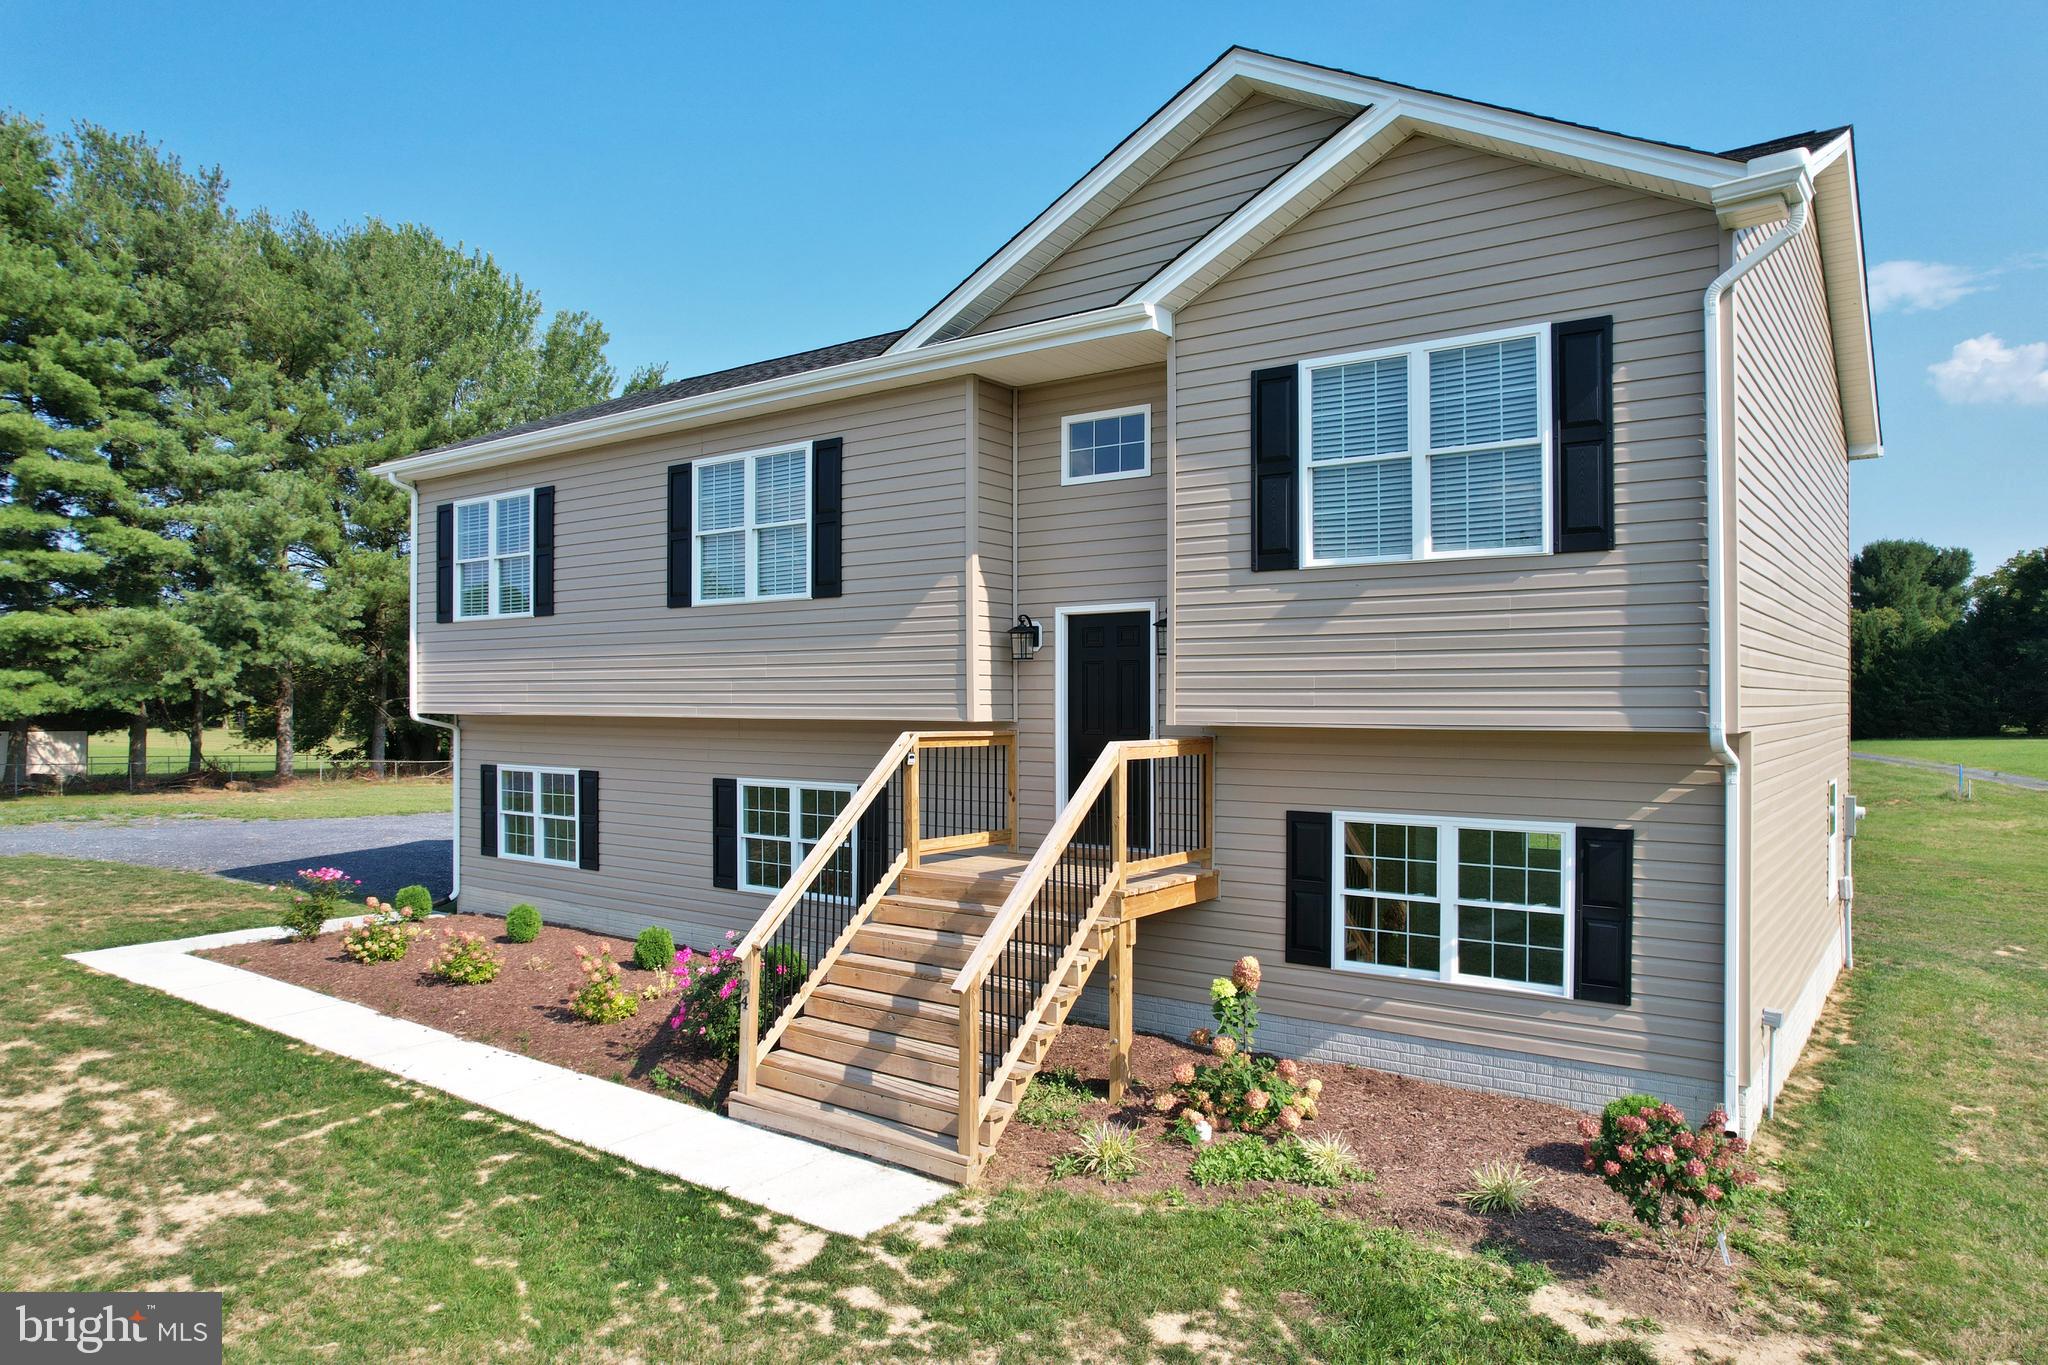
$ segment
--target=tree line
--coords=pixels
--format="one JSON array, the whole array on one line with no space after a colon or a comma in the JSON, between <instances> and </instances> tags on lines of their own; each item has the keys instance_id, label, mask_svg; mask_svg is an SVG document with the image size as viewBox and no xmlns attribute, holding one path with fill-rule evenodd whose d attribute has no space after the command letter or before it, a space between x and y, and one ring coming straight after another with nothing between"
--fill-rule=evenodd
<instances>
[{"instance_id":1,"label":"tree line","mask_svg":"<svg viewBox=\"0 0 2048 1365\"><path fill-rule=\"evenodd\" d=\"M2048 736L2048 549L2018 553L1990 574L1975 576L1971 553L1961 548L1940 548L1923 541L1893 539L1868 543L1851 563L1852 733L1859 738L1990 736L2013 732Z\"/></svg>"},{"instance_id":2,"label":"tree line","mask_svg":"<svg viewBox=\"0 0 2048 1365\"><path fill-rule=\"evenodd\" d=\"M190 769L203 766L202 731L232 713L245 717L245 734L274 735L280 776L292 774L294 750L323 744L374 760L434 755L441 734L406 719L408 496L364 471L378 462L611 397L618 385L602 324L585 312L543 313L540 298L487 254L448 243L424 226L371 221L327 231L303 214L237 213L220 169L190 169L155 143L84 123L59 136L29 118L0 112L0 721L10 729L9 764L23 762L28 725L96 731L127 726L131 764L140 763L150 727L187 731ZM627 392L663 382L659 366L628 378Z\"/></svg>"}]
</instances>

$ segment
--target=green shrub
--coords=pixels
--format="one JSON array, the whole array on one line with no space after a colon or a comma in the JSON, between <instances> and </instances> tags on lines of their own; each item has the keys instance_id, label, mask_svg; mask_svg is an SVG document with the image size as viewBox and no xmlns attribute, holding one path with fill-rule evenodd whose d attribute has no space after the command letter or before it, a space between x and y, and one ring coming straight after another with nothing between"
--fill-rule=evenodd
<instances>
[{"instance_id":1,"label":"green shrub","mask_svg":"<svg viewBox=\"0 0 2048 1365\"><path fill-rule=\"evenodd\" d=\"M682 996L669 1022L686 1048L698 1054L733 1059L738 1053L743 971L741 961L731 945L739 935L729 931L724 945L701 954L685 947L677 956L674 981ZM773 944L762 951L759 1027L765 1030L781 1013L806 978L809 968L801 952L790 944Z\"/></svg>"},{"instance_id":2,"label":"green shrub","mask_svg":"<svg viewBox=\"0 0 2048 1365\"><path fill-rule=\"evenodd\" d=\"M1340 1134L1295 1139L1301 1157L1315 1177L1304 1183L1335 1185L1369 1178L1347 1139Z\"/></svg>"},{"instance_id":3,"label":"green shrub","mask_svg":"<svg viewBox=\"0 0 2048 1365\"><path fill-rule=\"evenodd\" d=\"M1677 1225L1696 1242L1724 1230L1740 1199L1759 1177L1745 1155L1749 1146L1743 1138L1725 1131L1729 1116L1717 1106L1696 1131L1688 1127L1681 1110L1640 1093L1608 1104L1601 1120L1580 1119L1580 1131L1585 1140L1582 1166L1628 1200L1639 1223L1660 1234Z\"/></svg>"},{"instance_id":4,"label":"green shrub","mask_svg":"<svg viewBox=\"0 0 2048 1365\"><path fill-rule=\"evenodd\" d=\"M1018 1103L1015 1116L1020 1123L1041 1128L1064 1128L1078 1120L1081 1107L1094 1096L1072 1067L1059 1067L1033 1077Z\"/></svg>"},{"instance_id":5,"label":"green shrub","mask_svg":"<svg viewBox=\"0 0 2048 1365\"><path fill-rule=\"evenodd\" d=\"M445 945L441 954L430 966L430 970L437 978L456 984L484 984L494 980L503 968L503 959L493 952L480 933L444 931Z\"/></svg>"},{"instance_id":6,"label":"green shrub","mask_svg":"<svg viewBox=\"0 0 2048 1365\"><path fill-rule=\"evenodd\" d=\"M1056 1158L1051 1169L1055 1178L1065 1178L1075 1175L1091 1176L1109 1182L1129 1179L1142 1164L1139 1155L1139 1141L1137 1129L1103 1120L1080 1132L1075 1150Z\"/></svg>"},{"instance_id":7,"label":"green shrub","mask_svg":"<svg viewBox=\"0 0 2048 1365\"><path fill-rule=\"evenodd\" d=\"M306 899L294 899L280 915L279 926L290 934L293 939L300 941L310 941L318 937L328 916L322 907Z\"/></svg>"},{"instance_id":8,"label":"green shrub","mask_svg":"<svg viewBox=\"0 0 2048 1365\"><path fill-rule=\"evenodd\" d=\"M1531 1173L1519 1162L1495 1161L1480 1165L1471 1172L1471 1185L1458 1196L1474 1213L1512 1215L1521 1213L1533 1203L1541 1178Z\"/></svg>"},{"instance_id":9,"label":"green shrub","mask_svg":"<svg viewBox=\"0 0 2048 1365\"><path fill-rule=\"evenodd\" d=\"M428 918L433 908L433 898L431 892L424 885L412 884L399 889L393 897L392 905L405 919L416 922Z\"/></svg>"},{"instance_id":10,"label":"green shrub","mask_svg":"<svg viewBox=\"0 0 2048 1365\"><path fill-rule=\"evenodd\" d=\"M521 903L512 907L506 916L506 937L514 943L531 943L536 939L542 926L542 920L536 907L527 903Z\"/></svg>"},{"instance_id":11,"label":"green shrub","mask_svg":"<svg viewBox=\"0 0 2048 1365\"><path fill-rule=\"evenodd\" d=\"M1260 1180L1323 1187L1334 1187L1368 1177L1342 1137L1319 1139L1312 1145L1292 1137L1273 1144L1249 1135L1203 1147L1190 1168L1190 1178L1199 1186L1234 1186Z\"/></svg>"},{"instance_id":12,"label":"green shrub","mask_svg":"<svg viewBox=\"0 0 2048 1365\"><path fill-rule=\"evenodd\" d=\"M361 885L360 880L350 878L340 869L332 867L301 869L296 875L299 885L291 894L293 900L280 919L280 925L300 941L308 941L317 938L326 920L339 917L345 897Z\"/></svg>"},{"instance_id":13,"label":"green shrub","mask_svg":"<svg viewBox=\"0 0 2048 1365\"><path fill-rule=\"evenodd\" d=\"M642 969L650 971L674 969L676 950L670 930L657 926L649 926L641 931L637 938L634 953L635 965Z\"/></svg>"},{"instance_id":14,"label":"green shrub","mask_svg":"<svg viewBox=\"0 0 2048 1365\"><path fill-rule=\"evenodd\" d=\"M397 913L378 915L370 921L343 931L341 941L344 953L357 962L367 964L400 960L405 956L413 940L426 931L420 926L407 922Z\"/></svg>"}]
</instances>

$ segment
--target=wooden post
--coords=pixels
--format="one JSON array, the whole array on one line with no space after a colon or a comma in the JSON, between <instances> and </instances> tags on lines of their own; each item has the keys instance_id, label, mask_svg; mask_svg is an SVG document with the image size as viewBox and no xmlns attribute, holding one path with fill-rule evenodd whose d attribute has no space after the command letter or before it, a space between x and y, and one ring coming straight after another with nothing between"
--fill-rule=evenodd
<instances>
[{"instance_id":1,"label":"wooden post","mask_svg":"<svg viewBox=\"0 0 2048 1365\"><path fill-rule=\"evenodd\" d=\"M753 1093L758 1051L762 956L759 951L749 951L744 960L745 975L741 1019L740 1053L735 1078L735 1090L743 1096Z\"/></svg>"},{"instance_id":2,"label":"wooden post","mask_svg":"<svg viewBox=\"0 0 2048 1365\"><path fill-rule=\"evenodd\" d=\"M957 1133L958 1151L973 1165L977 1156L978 1143L980 1082L982 1068L979 1021L982 984L977 980L960 998L958 1022L958 1100Z\"/></svg>"},{"instance_id":3,"label":"wooden post","mask_svg":"<svg viewBox=\"0 0 2048 1365\"><path fill-rule=\"evenodd\" d=\"M1134 1033L1134 998L1133 965L1137 920L1126 917L1115 927L1110 951L1112 972L1109 1021L1112 1055L1109 1068L1109 1099L1112 1104L1121 1104L1124 1100L1130 1076L1130 1054Z\"/></svg>"},{"instance_id":4,"label":"wooden post","mask_svg":"<svg viewBox=\"0 0 2048 1365\"><path fill-rule=\"evenodd\" d=\"M914 744L906 761L903 785L903 823L907 860L906 866L912 869L921 865L920 835L921 808L919 774L919 750Z\"/></svg>"},{"instance_id":5,"label":"wooden post","mask_svg":"<svg viewBox=\"0 0 2048 1365\"><path fill-rule=\"evenodd\" d=\"M1203 778L1203 861L1213 865L1214 860L1216 817L1215 796L1216 784L1216 757L1215 742L1212 737L1202 748Z\"/></svg>"},{"instance_id":6,"label":"wooden post","mask_svg":"<svg viewBox=\"0 0 2048 1365\"><path fill-rule=\"evenodd\" d=\"M1128 861L1128 777L1129 761L1119 754L1113 771L1111 783L1111 829L1113 864L1112 875L1121 895L1125 866Z\"/></svg>"}]
</instances>

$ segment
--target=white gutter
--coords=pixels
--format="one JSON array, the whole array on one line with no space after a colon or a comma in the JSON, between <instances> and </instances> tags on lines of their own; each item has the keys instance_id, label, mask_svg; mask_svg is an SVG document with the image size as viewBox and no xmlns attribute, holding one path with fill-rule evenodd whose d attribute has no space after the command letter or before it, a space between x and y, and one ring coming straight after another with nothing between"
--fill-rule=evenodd
<instances>
[{"instance_id":1,"label":"white gutter","mask_svg":"<svg viewBox=\"0 0 2048 1365\"><path fill-rule=\"evenodd\" d=\"M1708 608L1708 739L1724 770L1724 913L1723 1102L1731 1125L1746 1134L1738 1069L1741 1035L1742 784L1743 767L1727 735L1727 698L1730 650L1722 615L1729 598L1723 508L1728 497L1720 405L1724 386L1720 320L1721 300L1738 280L1802 231L1808 220L1813 191L1807 152L1798 149L1749 163L1754 174L1715 193L1724 225L1754 225L1759 208L1774 198L1788 208L1785 220L1762 244L1738 259L1709 285L1703 297Z\"/></svg>"},{"instance_id":2,"label":"white gutter","mask_svg":"<svg viewBox=\"0 0 2048 1365\"><path fill-rule=\"evenodd\" d=\"M386 469L383 476L395 486L405 489L409 496L408 570L409 578L408 613L408 713L415 722L449 731L451 738L451 900L459 899L461 878L461 848L460 795L462 784L459 724L436 720L421 714L418 708L418 615L417 600L419 520L417 487Z\"/></svg>"}]
</instances>

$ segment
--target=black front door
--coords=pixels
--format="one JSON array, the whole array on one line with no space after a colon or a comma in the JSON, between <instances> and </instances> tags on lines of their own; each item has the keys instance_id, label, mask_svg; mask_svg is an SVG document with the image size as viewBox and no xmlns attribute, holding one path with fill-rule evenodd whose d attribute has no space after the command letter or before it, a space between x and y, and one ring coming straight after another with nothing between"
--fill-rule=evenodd
<instances>
[{"instance_id":1,"label":"black front door","mask_svg":"<svg viewBox=\"0 0 2048 1365\"><path fill-rule=\"evenodd\" d=\"M1118 740L1151 738L1152 656L1151 624L1146 612L1123 612L1074 616L1068 622L1067 695L1067 796L1086 776L1108 743ZM1126 839L1133 849L1143 849L1149 841L1149 794L1140 778L1147 771L1143 766L1133 768ZM1107 838L1105 803L1083 829L1090 842Z\"/></svg>"}]
</instances>

